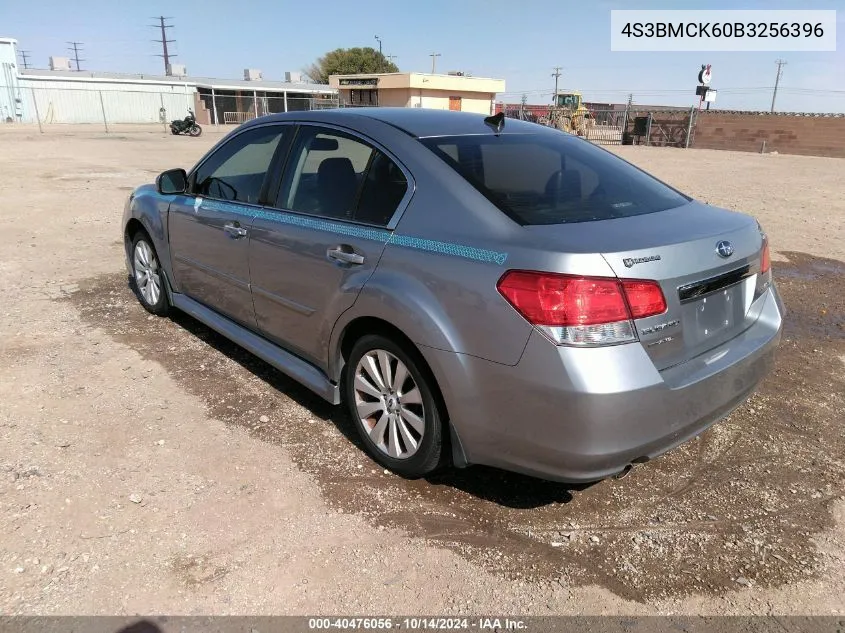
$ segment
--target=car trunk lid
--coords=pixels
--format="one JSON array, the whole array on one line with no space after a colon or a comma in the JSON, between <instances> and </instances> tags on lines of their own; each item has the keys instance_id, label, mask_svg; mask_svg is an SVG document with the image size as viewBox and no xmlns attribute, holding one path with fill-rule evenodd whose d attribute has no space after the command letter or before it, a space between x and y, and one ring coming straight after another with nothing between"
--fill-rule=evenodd
<instances>
[{"instance_id":1,"label":"car trunk lid","mask_svg":"<svg viewBox=\"0 0 845 633\"><path fill-rule=\"evenodd\" d=\"M560 249L569 252L600 252L618 278L658 281L667 302L667 312L635 321L637 336L658 369L666 369L721 345L746 329L757 319L751 304L760 293L759 278L762 237L757 223L748 216L695 202L675 209L639 216L594 222L530 227L545 232L545 239L554 240Z\"/></svg>"}]
</instances>

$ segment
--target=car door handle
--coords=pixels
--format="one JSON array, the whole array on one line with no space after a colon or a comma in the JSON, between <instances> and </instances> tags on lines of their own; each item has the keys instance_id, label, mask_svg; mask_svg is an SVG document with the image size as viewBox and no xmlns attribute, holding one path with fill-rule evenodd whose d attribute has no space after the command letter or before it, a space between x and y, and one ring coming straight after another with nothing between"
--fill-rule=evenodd
<instances>
[{"instance_id":1,"label":"car door handle","mask_svg":"<svg viewBox=\"0 0 845 633\"><path fill-rule=\"evenodd\" d=\"M359 265L363 264L365 260L363 256L352 251L351 246L343 245L328 249L326 254L328 258L337 261L350 264Z\"/></svg>"},{"instance_id":2,"label":"car door handle","mask_svg":"<svg viewBox=\"0 0 845 633\"><path fill-rule=\"evenodd\" d=\"M243 228L237 223L224 224L223 229L226 234L235 239L238 239L247 236L247 230Z\"/></svg>"}]
</instances>

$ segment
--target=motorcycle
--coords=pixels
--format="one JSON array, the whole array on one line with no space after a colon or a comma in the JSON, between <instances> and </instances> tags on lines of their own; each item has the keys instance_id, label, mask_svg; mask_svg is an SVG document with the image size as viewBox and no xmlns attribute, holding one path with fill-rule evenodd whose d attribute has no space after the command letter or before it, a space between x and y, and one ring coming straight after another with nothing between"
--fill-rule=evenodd
<instances>
[{"instance_id":1,"label":"motorcycle","mask_svg":"<svg viewBox=\"0 0 845 633\"><path fill-rule=\"evenodd\" d=\"M188 135L194 137L199 137L202 132L202 128L197 124L194 112L189 109L187 118L180 120L173 120L170 125L170 129L173 135Z\"/></svg>"}]
</instances>

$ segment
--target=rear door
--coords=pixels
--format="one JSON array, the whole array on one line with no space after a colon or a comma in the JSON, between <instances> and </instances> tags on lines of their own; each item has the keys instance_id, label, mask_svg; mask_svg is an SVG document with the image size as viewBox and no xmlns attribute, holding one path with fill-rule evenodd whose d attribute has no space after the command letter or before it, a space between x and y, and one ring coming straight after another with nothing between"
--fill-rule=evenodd
<instances>
[{"instance_id":1,"label":"rear door","mask_svg":"<svg viewBox=\"0 0 845 633\"><path fill-rule=\"evenodd\" d=\"M263 334L298 355L322 367L326 365L328 340L337 317L353 304L360 290L374 270L391 235L392 220L409 199L412 191L410 176L392 157L366 139L335 128L302 124L292 145L273 208L268 208L254 220L251 233L249 260L257 325Z\"/></svg>"},{"instance_id":2,"label":"rear door","mask_svg":"<svg viewBox=\"0 0 845 633\"><path fill-rule=\"evenodd\" d=\"M259 204L270 164L283 139L285 126L274 125L250 128L233 137L206 158L191 174L191 193L176 197L170 206L168 227L174 274L179 291L248 327L255 329L255 319L251 293L248 256L249 234L255 214L262 208Z\"/></svg>"}]
</instances>

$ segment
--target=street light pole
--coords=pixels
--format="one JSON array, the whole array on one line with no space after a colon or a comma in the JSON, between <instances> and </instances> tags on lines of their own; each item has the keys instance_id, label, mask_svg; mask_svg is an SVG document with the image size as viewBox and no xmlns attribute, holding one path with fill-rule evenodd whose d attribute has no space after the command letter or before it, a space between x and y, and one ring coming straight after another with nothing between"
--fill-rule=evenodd
<instances>
[{"instance_id":1,"label":"street light pole","mask_svg":"<svg viewBox=\"0 0 845 633\"><path fill-rule=\"evenodd\" d=\"M432 69L431 73L435 75L436 65L436 58L442 55L439 53L433 53L429 55L432 57Z\"/></svg>"},{"instance_id":2,"label":"street light pole","mask_svg":"<svg viewBox=\"0 0 845 633\"><path fill-rule=\"evenodd\" d=\"M379 53L382 54L382 42L380 38L376 34L375 39L378 41L379 45Z\"/></svg>"}]
</instances>

